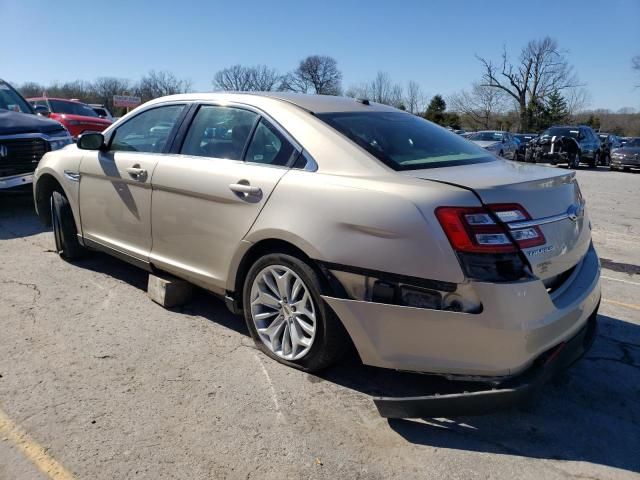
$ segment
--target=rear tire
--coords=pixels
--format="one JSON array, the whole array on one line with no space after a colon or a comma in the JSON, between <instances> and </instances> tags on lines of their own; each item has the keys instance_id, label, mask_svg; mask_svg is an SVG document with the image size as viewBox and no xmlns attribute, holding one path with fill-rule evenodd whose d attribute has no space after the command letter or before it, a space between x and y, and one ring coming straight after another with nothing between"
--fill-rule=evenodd
<instances>
[{"instance_id":1,"label":"rear tire","mask_svg":"<svg viewBox=\"0 0 640 480\"><path fill-rule=\"evenodd\" d=\"M52 224L55 242L55 251L62 257L68 260L72 260L84 256L86 250L82 247L78 241L76 226L72 210L67 198L58 191L54 191L50 199Z\"/></svg>"},{"instance_id":2,"label":"rear tire","mask_svg":"<svg viewBox=\"0 0 640 480\"><path fill-rule=\"evenodd\" d=\"M321 297L322 293L327 293L322 276L305 262L299 258L286 254L275 253L266 255L257 260L250 269L244 282L243 295L244 316L251 335L258 348L269 357L283 364L308 372L314 372L324 369L337 362L346 350L349 343L348 335L341 322ZM293 345L295 339L301 339L306 343ZM265 293L272 298L263 297Z\"/></svg>"}]
</instances>

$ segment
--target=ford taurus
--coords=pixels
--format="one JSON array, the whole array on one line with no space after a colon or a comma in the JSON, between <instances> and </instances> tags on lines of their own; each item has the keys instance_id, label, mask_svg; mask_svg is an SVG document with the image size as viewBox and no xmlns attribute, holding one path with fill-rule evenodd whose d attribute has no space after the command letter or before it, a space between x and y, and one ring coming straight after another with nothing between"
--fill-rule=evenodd
<instances>
[{"instance_id":1,"label":"ford taurus","mask_svg":"<svg viewBox=\"0 0 640 480\"><path fill-rule=\"evenodd\" d=\"M468 411L489 410L497 391L511 402L530 393L530 387L547 379L551 371L569 365L584 353L593 339L600 296L599 261L591 241L590 223L574 172L507 161L466 140L417 116L362 99L280 93L239 94L183 94L157 99L137 108L101 133L82 134L77 144L45 155L35 174L34 193L37 212L42 220L53 225L56 250L69 261L91 250L102 250L148 270L168 272L222 296L233 311L243 314L254 340L266 355L280 362L310 372L327 367L352 343L365 365L444 375L451 379L488 382L483 404ZM386 416L410 416L424 410L409 408Z\"/></svg>"}]
</instances>

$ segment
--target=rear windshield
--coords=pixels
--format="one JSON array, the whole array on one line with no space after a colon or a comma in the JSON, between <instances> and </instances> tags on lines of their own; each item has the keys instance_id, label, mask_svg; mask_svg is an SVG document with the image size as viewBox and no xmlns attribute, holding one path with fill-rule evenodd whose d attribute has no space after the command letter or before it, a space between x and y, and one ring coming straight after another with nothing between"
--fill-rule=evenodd
<instances>
[{"instance_id":1,"label":"rear windshield","mask_svg":"<svg viewBox=\"0 0 640 480\"><path fill-rule=\"evenodd\" d=\"M90 117L98 117L98 115L92 108L87 105L78 102L47 99L50 105L53 112L56 113L78 115Z\"/></svg>"},{"instance_id":2,"label":"rear windshield","mask_svg":"<svg viewBox=\"0 0 640 480\"><path fill-rule=\"evenodd\" d=\"M381 161L395 170L411 170L488 162L496 160L486 151L456 134L412 114L399 112L341 112L317 114L317 117L331 126Z\"/></svg>"}]
</instances>

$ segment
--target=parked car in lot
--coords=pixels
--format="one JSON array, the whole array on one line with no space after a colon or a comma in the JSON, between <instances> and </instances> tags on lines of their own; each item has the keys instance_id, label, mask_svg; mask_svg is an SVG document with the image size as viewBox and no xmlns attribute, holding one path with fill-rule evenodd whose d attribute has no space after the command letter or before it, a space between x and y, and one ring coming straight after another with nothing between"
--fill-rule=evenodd
<instances>
[{"instance_id":1,"label":"parked car in lot","mask_svg":"<svg viewBox=\"0 0 640 480\"><path fill-rule=\"evenodd\" d=\"M11 189L31 184L34 170L41 158L46 152L59 149L73 142L68 132L60 123L37 115L27 101L14 89L6 82L0 79L0 190Z\"/></svg>"},{"instance_id":2,"label":"parked car in lot","mask_svg":"<svg viewBox=\"0 0 640 480\"><path fill-rule=\"evenodd\" d=\"M514 134L513 136L516 141L518 141L517 160L525 161L526 157L526 152L529 142L538 136L538 134L532 133L521 133L519 134Z\"/></svg>"},{"instance_id":3,"label":"parked car in lot","mask_svg":"<svg viewBox=\"0 0 640 480\"><path fill-rule=\"evenodd\" d=\"M456 412L465 404L476 413L517 402L552 374L580 357L592 342L600 295L598 258L591 242L590 224L574 172L508 162L422 118L384 105L341 97L274 92L255 94L189 94L160 98L141 106L101 133L82 134L76 146L45 155L37 170L34 197L39 218L53 224L56 250L69 261L92 249L104 251L146 269L169 272L222 296L233 312L242 313L256 345L272 359L306 371L316 371L335 363L351 341L366 365L486 381L486 391L457 395ZM442 408L447 395L397 403L398 399L377 401L382 415L416 416Z\"/></svg>"},{"instance_id":4,"label":"parked car in lot","mask_svg":"<svg viewBox=\"0 0 640 480\"><path fill-rule=\"evenodd\" d=\"M513 160L517 160L518 143L514 139L511 133L504 131L479 131L468 137L468 139L497 156Z\"/></svg>"},{"instance_id":5,"label":"parked car in lot","mask_svg":"<svg viewBox=\"0 0 640 480\"><path fill-rule=\"evenodd\" d=\"M530 142L528 146L526 161L537 163L548 162L554 165L566 162L570 168L577 168L582 163L587 163L592 169L599 164L601 153L601 141L589 126L554 126L546 130L539 136Z\"/></svg>"},{"instance_id":6,"label":"parked car in lot","mask_svg":"<svg viewBox=\"0 0 640 480\"><path fill-rule=\"evenodd\" d=\"M611 155L611 161L609 165L611 170L617 170L621 169L628 171L632 168L640 168L640 138L630 138L623 146L613 149Z\"/></svg>"},{"instance_id":7,"label":"parked car in lot","mask_svg":"<svg viewBox=\"0 0 640 480\"><path fill-rule=\"evenodd\" d=\"M114 122L114 118L111 113L107 108L107 107L101 104L88 104L100 118L108 120L113 123Z\"/></svg>"},{"instance_id":8,"label":"parked car in lot","mask_svg":"<svg viewBox=\"0 0 640 480\"><path fill-rule=\"evenodd\" d=\"M606 133L598 133L597 135L601 142L601 147L600 164L606 166L610 164L611 154L611 150L621 146L620 138L615 135Z\"/></svg>"},{"instance_id":9,"label":"parked car in lot","mask_svg":"<svg viewBox=\"0 0 640 480\"><path fill-rule=\"evenodd\" d=\"M41 97L39 98L29 98L28 100L36 111L57 121L63 124L75 139L82 133L93 132L100 132L113 123L109 120L100 118L96 112L88 105L80 102L71 100L54 98Z\"/></svg>"}]
</instances>

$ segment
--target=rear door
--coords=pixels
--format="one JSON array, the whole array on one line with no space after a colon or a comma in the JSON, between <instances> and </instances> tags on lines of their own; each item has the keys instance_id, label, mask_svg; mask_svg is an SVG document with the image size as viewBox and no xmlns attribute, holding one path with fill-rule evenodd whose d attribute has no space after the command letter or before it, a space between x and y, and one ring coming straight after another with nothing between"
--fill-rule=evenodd
<instances>
[{"instance_id":1,"label":"rear door","mask_svg":"<svg viewBox=\"0 0 640 480\"><path fill-rule=\"evenodd\" d=\"M84 238L139 260L147 262L151 246L151 178L157 163L180 120L185 108L184 104L161 106L146 110L125 122L111 135L108 151L87 151L83 156L80 167L80 213Z\"/></svg>"},{"instance_id":2,"label":"rear door","mask_svg":"<svg viewBox=\"0 0 640 480\"><path fill-rule=\"evenodd\" d=\"M297 155L297 150L284 134L258 112L243 107L205 104L199 107L180 145L174 145L176 154L161 158L152 177L153 193L152 218L153 244L151 259L155 265L202 285L221 288L225 286L230 261L240 242L249 230L281 177L287 172L291 159Z\"/></svg>"}]
</instances>

